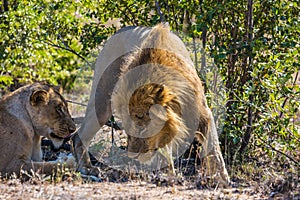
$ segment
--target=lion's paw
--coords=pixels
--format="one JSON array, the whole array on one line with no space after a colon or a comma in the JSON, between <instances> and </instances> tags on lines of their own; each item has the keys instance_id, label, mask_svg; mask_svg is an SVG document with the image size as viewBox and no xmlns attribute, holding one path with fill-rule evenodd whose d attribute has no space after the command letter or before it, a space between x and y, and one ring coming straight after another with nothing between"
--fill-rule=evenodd
<instances>
[{"instance_id":1,"label":"lion's paw","mask_svg":"<svg viewBox=\"0 0 300 200\"><path fill-rule=\"evenodd\" d=\"M55 164L59 165L62 165L68 168L76 168L76 161L75 157L72 154L60 153L58 157L55 161L51 161L49 162Z\"/></svg>"}]
</instances>

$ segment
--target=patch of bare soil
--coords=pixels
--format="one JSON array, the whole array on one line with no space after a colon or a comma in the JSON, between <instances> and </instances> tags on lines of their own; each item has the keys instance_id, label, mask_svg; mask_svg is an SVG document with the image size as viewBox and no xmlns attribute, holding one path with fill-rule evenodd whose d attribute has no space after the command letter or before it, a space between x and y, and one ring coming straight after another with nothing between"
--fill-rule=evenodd
<instances>
[{"instance_id":1,"label":"patch of bare soil","mask_svg":"<svg viewBox=\"0 0 300 200\"><path fill-rule=\"evenodd\" d=\"M0 199L204 199L229 199L227 200L236 199L267 199L267 197L259 192L255 187L243 189L236 188L224 189L197 189L195 184L188 182L183 185L163 186L158 186L152 183L140 181L130 181L123 183L102 182L94 183L91 182L87 183L75 181L64 181L57 183L40 182L38 183L28 182L22 183L17 179L1 181L0 184Z\"/></svg>"}]
</instances>

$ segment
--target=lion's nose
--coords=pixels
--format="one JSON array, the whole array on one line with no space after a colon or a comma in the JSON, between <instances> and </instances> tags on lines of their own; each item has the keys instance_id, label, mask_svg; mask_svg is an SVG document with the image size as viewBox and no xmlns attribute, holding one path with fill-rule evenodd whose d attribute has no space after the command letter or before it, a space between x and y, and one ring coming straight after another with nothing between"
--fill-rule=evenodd
<instances>
[{"instance_id":1,"label":"lion's nose","mask_svg":"<svg viewBox=\"0 0 300 200\"><path fill-rule=\"evenodd\" d=\"M142 120L144 117L144 113L139 113L135 115L136 118Z\"/></svg>"}]
</instances>

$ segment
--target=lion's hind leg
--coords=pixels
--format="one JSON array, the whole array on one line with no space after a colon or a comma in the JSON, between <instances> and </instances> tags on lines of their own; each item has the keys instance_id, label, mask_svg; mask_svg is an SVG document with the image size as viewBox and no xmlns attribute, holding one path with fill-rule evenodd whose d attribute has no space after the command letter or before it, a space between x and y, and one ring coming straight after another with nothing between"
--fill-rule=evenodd
<instances>
[{"instance_id":1,"label":"lion's hind leg","mask_svg":"<svg viewBox=\"0 0 300 200\"><path fill-rule=\"evenodd\" d=\"M216 129L214 120L211 112L209 110L209 115L210 117L208 125L207 133L205 134L198 134L199 140L202 144L203 148L201 155L204 160L204 166L206 169L207 175L208 175L214 179L215 181L224 185L228 185L230 182L230 180L221 151L219 145L219 141L217 131Z\"/></svg>"}]
</instances>

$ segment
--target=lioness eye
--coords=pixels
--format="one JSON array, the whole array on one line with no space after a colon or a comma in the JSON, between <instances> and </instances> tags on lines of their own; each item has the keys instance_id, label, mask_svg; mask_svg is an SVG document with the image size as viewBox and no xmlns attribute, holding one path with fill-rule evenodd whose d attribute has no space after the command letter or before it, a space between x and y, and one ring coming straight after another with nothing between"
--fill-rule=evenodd
<instances>
[{"instance_id":1,"label":"lioness eye","mask_svg":"<svg viewBox=\"0 0 300 200\"><path fill-rule=\"evenodd\" d=\"M63 115L64 111L63 113L63 107L62 106L58 106L57 105L56 110L60 115Z\"/></svg>"}]
</instances>

